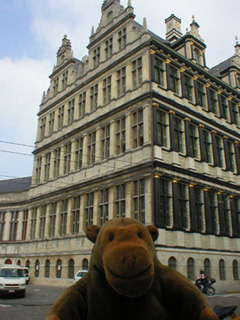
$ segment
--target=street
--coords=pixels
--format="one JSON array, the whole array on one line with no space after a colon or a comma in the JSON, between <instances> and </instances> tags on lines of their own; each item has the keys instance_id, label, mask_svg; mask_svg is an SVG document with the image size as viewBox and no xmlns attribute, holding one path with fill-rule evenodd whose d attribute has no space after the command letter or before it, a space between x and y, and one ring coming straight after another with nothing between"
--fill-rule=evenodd
<instances>
[{"instance_id":1,"label":"street","mask_svg":"<svg viewBox=\"0 0 240 320\"><path fill-rule=\"evenodd\" d=\"M53 287L34 285L31 284L27 286L27 293L25 298L19 299L12 298L10 299L6 299L0 298L0 320L45 320L46 317L52 305L57 298L65 289L61 287ZM216 295L211 297L206 297L212 307L216 305L228 306L231 305L237 305L238 307L236 313L240 318L240 292L232 293L219 293L216 289Z\"/></svg>"}]
</instances>

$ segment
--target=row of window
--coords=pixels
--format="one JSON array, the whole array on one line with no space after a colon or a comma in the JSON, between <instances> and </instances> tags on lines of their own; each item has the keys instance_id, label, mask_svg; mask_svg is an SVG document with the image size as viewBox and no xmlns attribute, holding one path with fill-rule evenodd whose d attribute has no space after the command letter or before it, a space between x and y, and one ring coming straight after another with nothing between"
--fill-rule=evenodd
<instances>
[{"instance_id":1,"label":"row of window","mask_svg":"<svg viewBox=\"0 0 240 320\"><path fill-rule=\"evenodd\" d=\"M144 142L143 129L143 110L141 109L130 114L131 129L126 126L126 117L121 118L112 123L114 127L114 136L110 134L110 123L100 128L99 136L97 136L97 132L96 130L84 136L78 138L73 142L69 142L61 148L60 147L50 152L46 153L44 157L36 157L35 172L35 185L40 182L47 181L51 178L55 179L56 178L63 174L69 174L70 171L75 171L79 170L84 166L93 165L95 162L110 158L110 143L114 145L113 153L116 155L126 152L126 135L131 130L131 135L132 139L130 148L136 148L142 146ZM100 146L100 154L96 153ZM44 170L43 175L41 179L42 170ZM110 142L114 139L114 143ZM61 168L61 162L63 165ZM52 168L52 174L50 174Z\"/></svg>"},{"instance_id":2,"label":"row of window","mask_svg":"<svg viewBox=\"0 0 240 320\"><path fill-rule=\"evenodd\" d=\"M57 111L53 111L46 116L40 119L39 134L38 139L41 140L45 137L51 135L53 132L61 130L65 126L70 125L76 120L80 119L85 116L86 113L94 112L102 103L104 105L109 103L113 97L112 92L113 85L112 84L112 76L109 76L102 80L101 86L102 94L101 96L99 90L100 86L98 83L90 87L89 90L82 92L76 97L72 98L67 104L58 107ZM131 62L131 69L132 89L134 89L141 85L142 81L142 56ZM123 67L116 72L116 96L118 97L123 96L126 92L126 79L127 75L126 71L126 67Z\"/></svg>"},{"instance_id":3,"label":"row of window","mask_svg":"<svg viewBox=\"0 0 240 320\"><path fill-rule=\"evenodd\" d=\"M67 275L68 279L74 279L75 273L79 270L76 270L75 263L74 259L69 259L68 264L68 268ZM50 273L52 267L49 259L45 259L44 270L44 274L41 275L45 277L46 278L48 278L53 276L54 275ZM61 259L57 259L55 266L55 277L57 278L61 278L62 276L62 261ZM40 262L38 259L35 261L34 268L34 275L36 278L40 276L41 269ZM83 259L81 269L84 270L88 270L89 263L87 259ZM30 270L30 262L28 259L26 262L26 268L27 266Z\"/></svg>"},{"instance_id":4,"label":"row of window","mask_svg":"<svg viewBox=\"0 0 240 320\"><path fill-rule=\"evenodd\" d=\"M51 268L55 268L55 278L62 278L62 260L60 259L57 260L54 266L51 266L50 260L46 258L44 265L44 270L41 274L41 269L40 262L37 258L34 265L34 276L37 277L42 276L46 278L50 277L50 272ZM198 275L199 270L196 270L196 265L194 259L190 257L187 261L186 272L189 280L194 281ZM224 259L220 259L218 264L219 280L223 281L227 280L226 273L226 269L227 267ZM204 259L204 269L205 273L209 278L217 276L214 273L213 275L211 262L209 258ZM75 265L75 261L73 259L69 259L68 264L67 271L67 275L69 279L73 279L76 271ZM239 280L239 264L237 260L233 260L231 265L232 270L233 280ZM168 266L177 271L179 268L177 260L175 257L170 257L168 261ZM88 270L88 266L89 264L87 259L83 259L81 270ZM31 261L27 260L26 267L30 268L30 262ZM52 272L51 276L53 276Z\"/></svg>"},{"instance_id":5,"label":"row of window","mask_svg":"<svg viewBox=\"0 0 240 320\"><path fill-rule=\"evenodd\" d=\"M187 276L189 280L193 281L200 275L198 274L199 270L198 269L196 273L196 268L195 261L194 259L190 257L187 261ZM224 260L220 259L218 264L219 280L223 280L221 281L227 280L226 277L226 264ZM205 273L209 278L214 277L215 279L216 275L217 274L213 274L211 262L209 258L204 259L204 269ZM232 267L231 265L233 278L235 280L239 280L239 264L237 260L233 260L232 263ZM174 270L178 270L178 265L177 260L175 257L171 257L168 261L168 265Z\"/></svg>"},{"instance_id":6,"label":"row of window","mask_svg":"<svg viewBox=\"0 0 240 320\"><path fill-rule=\"evenodd\" d=\"M95 49L93 51L92 55L93 63L93 67L96 68L100 63L100 62L108 59L112 57L114 51L118 50L119 51L125 48L127 43L127 37L126 28L124 28L118 32L116 36L117 36L117 41L115 42L113 36L108 38L104 43L104 49L99 46ZM66 71L61 74L61 77L57 76L59 77L54 78L53 82L52 91L53 96L54 96L59 92L65 90L68 84L69 77L68 76L68 71Z\"/></svg>"},{"instance_id":7,"label":"row of window","mask_svg":"<svg viewBox=\"0 0 240 320\"><path fill-rule=\"evenodd\" d=\"M198 232L210 234L216 234L224 236L229 236L240 237L240 196L234 196L223 192L219 192L193 184L187 184L177 180L177 179L172 180L161 177L155 179L155 225L162 228L171 228L177 230L184 230L194 232Z\"/></svg>"},{"instance_id":8,"label":"row of window","mask_svg":"<svg viewBox=\"0 0 240 320\"><path fill-rule=\"evenodd\" d=\"M216 131L206 127L204 125L192 122L187 118L183 118L177 115L172 111L168 112L162 109L158 109L156 112L157 132L155 136L155 142L161 146L188 156L192 157L201 161L209 163L215 166L221 167L227 171L231 171L240 174L240 144L237 142L227 137L217 133Z\"/></svg>"},{"instance_id":9,"label":"row of window","mask_svg":"<svg viewBox=\"0 0 240 320\"><path fill-rule=\"evenodd\" d=\"M231 123L238 125L240 124L239 117L239 104L232 99L232 97L225 94L220 90L213 89L210 84L204 82L201 78L197 76L193 76L186 72L186 70L182 68L178 68L171 64L169 60L164 60L158 57L154 56L152 64L153 64L153 80L157 83L162 87L172 91L177 95L187 99L191 102L202 107L205 110L213 113L217 116L226 120Z\"/></svg>"},{"instance_id":10,"label":"row of window","mask_svg":"<svg viewBox=\"0 0 240 320\"><path fill-rule=\"evenodd\" d=\"M89 226L93 224L93 218L96 213L96 200L97 202L98 222L101 226L109 219L109 215L117 217L125 217L127 213L126 201L132 201L133 212L129 214L136 219L145 222L145 180L141 179L132 182L132 184L124 184L118 185L113 188L109 188L103 189L97 192L91 192L81 196L76 196L70 199L66 199L46 205L34 208L30 212L26 209L23 213L23 218L21 222L19 216L19 212L11 212L9 236L4 234L6 222L6 212L0 212L0 240L6 239L10 241L48 238L52 238L58 236L64 236L67 234L75 235L84 230ZM17 239L17 233L20 222L22 225L21 239ZM79 221L81 212L84 212L84 222ZM114 204L110 210L110 194ZM131 193L129 188L133 188ZM30 229L28 234L29 227Z\"/></svg>"}]
</instances>

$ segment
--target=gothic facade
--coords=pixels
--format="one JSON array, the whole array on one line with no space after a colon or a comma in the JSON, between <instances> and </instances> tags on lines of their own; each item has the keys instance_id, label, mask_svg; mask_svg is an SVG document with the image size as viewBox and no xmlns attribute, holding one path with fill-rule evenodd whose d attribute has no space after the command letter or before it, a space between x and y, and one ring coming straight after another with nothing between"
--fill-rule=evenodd
<instances>
[{"instance_id":1,"label":"gothic facade","mask_svg":"<svg viewBox=\"0 0 240 320\"><path fill-rule=\"evenodd\" d=\"M239 280L240 250L240 139L240 45L236 42L234 56L209 70L206 64L205 52L206 46L199 33L199 26L194 17L186 34L181 33L181 20L174 15L166 19L166 39L162 38L148 30L146 18L141 25L135 21L134 10L129 0L126 9L121 5L120 0L105 0L101 6L102 14L98 29L93 28L88 46L88 55L81 60L74 57L70 41L65 35L57 54L57 61L50 78L50 86L43 95L38 116L37 137L34 152L33 177L0 182L0 263L11 262L30 266L32 282L70 284L77 269L87 269L91 252L91 245L85 236L86 228L92 224L102 224L109 219L116 217L133 217L147 224L155 224L159 229L160 236L156 243L156 249L161 261L180 271L193 281L203 267L207 274L220 281L231 282Z\"/></svg>"}]
</instances>

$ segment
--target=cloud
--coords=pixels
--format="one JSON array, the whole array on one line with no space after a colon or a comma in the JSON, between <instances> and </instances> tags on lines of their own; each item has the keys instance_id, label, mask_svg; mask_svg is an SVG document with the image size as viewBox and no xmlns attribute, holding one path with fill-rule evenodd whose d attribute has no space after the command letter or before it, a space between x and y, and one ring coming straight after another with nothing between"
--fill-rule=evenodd
<instances>
[{"instance_id":1,"label":"cloud","mask_svg":"<svg viewBox=\"0 0 240 320\"><path fill-rule=\"evenodd\" d=\"M42 92L48 88L49 84L48 75L52 69L52 63L48 60L36 60L28 58L24 58L19 60L13 60L9 58L0 59L0 69L3 76L0 77L1 98L0 109L1 124L0 129L0 140L23 144L28 144L33 146L35 141L37 128L37 115L41 101ZM32 161L31 157L26 156L0 152L0 174L13 175L21 175L22 170L21 166L25 167L27 162ZM31 153L34 148L25 148L10 144L0 143L0 150L5 150L13 152L27 153ZM29 175L33 169L28 167L24 172ZM20 172L16 173L16 168Z\"/></svg>"}]
</instances>

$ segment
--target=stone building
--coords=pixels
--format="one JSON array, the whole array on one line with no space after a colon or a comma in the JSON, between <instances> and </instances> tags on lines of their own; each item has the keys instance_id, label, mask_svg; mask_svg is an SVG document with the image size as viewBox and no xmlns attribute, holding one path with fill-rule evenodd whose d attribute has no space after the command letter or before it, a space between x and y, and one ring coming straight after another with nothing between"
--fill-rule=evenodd
<instances>
[{"instance_id":1,"label":"stone building","mask_svg":"<svg viewBox=\"0 0 240 320\"><path fill-rule=\"evenodd\" d=\"M70 41L65 35L57 54L57 61L50 76L50 86L43 95L38 116L37 138L34 153L33 177L0 182L0 262L17 263L30 266L32 282L38 283L71 283L76 270L88 267L92 244L85 237L86 228L92 224L101 224L114 217L133 217L147 224L155 224L159 229L160 236L156 243L156 249L161 261L180 271L193 281L203 267L206 273L220 281L231 282L239 280L240 248L240 125L239 115L240 97L240 45L236 42L234 56L211 69L206 66L205 52L206 46L199 33L199 26L193 17L189 30L184 35L181 30L181 20L174 15L166 19L166 39L162 38L148 30L146 18L141 25L135 21L134 10L129 0L126 9L121 5L120 0L105 0L101 6L102 14L98 28L92 30L88 47L88 55L81 60L74 57Z\"/></svg>"}]
</instances>

